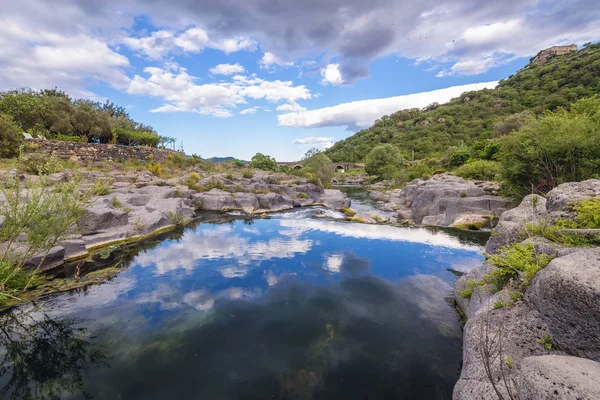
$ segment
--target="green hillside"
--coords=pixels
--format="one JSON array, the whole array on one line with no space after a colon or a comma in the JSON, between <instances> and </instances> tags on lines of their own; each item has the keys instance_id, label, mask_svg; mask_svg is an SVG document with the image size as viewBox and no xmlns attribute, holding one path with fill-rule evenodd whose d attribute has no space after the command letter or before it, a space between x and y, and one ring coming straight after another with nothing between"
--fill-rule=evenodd
<instances>
[{"instance_id":1,"label":"green hillside","mask_svg":"<svg viewBox=\"0 0 600 400\"><path fill-rule=\"evenodd\" d=\"M434 159L447 159L450 153L457 148L485 148L487 141L516 130L528 120L547 110L555 110L561 107L568 108L570 104L580 99L600 93L600 44L589 44L579 51L551 58L546 64L539 66L531 64L513 76L500 82L498 88L467 92L443 105L433 104L422 110L416 109L402 110L378 120L373 126L337 143L326 152L334 162L362 162L373 148L381 144L389 143L397 147L405 160Z\"/></svg>"}]
</instances>

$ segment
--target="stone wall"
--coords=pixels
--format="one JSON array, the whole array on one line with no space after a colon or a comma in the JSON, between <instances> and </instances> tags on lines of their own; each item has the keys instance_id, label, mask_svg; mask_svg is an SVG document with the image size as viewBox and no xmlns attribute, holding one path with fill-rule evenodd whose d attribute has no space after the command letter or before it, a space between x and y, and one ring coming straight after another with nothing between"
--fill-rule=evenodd
<instances>
[{"instance_id":1,"label":"stone wall","mask_svg":"<svg viewBox=\"0 0 600 400\"><path fill-rule=\"evenodd\" d=\"M29 139L25 141L29 144L34 144L39 147L40 151L52 155L65 159L76 158L83 161L110 161L134 159L135 160L146 160L151 153L155 161L162 162L166 161L169 155L182 154L175 151L163 149L106 144L85 143L34 139Z\"/></svg>"},{"instance_id":2,"label":"stone wall","mask_svg":"<svg viewBox=\"0 0 600 400\"><path fill-rule=\"evenodd\" d=\"M573 44L571 45L559 46L555 46L545 49L541 51L534 57L530 60L533 64L540 65L545 64L548 60L550 58L554 56L566 54L578 50L577 45Z\"/></svg>"}]
</instances>

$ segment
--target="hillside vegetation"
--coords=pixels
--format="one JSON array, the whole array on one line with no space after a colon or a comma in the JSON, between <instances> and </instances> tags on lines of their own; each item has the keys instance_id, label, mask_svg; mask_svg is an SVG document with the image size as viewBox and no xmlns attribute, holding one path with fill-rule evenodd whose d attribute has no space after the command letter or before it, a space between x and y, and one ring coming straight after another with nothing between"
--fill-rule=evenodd
<instances>
[{"instance_id":1,"label":"hillside vegetation","mask_svg":"<svg viewBox=\"0 0 600 400\"><path fill-rule=\"evenodd\" d=\"M373 126L337 143L326 154L335 162L362 162L374 147L381 144L389 143L397 147L405 159L445 158L453 147L469 147L477 142L496 138L519 128L523 120L546 111L568 106L579 99L600 93L600 44L592 44L579 51L550 59L546 64L539 66L531 64L513 76L499 83L498 88L467 92L445 104L432 104L424 109L406 109L380 118Z\"/></svg>"},{"instance_id":2,"label":"hillside vegetation","mask_svg":"<svg viewBox=\"0 0 600 400\"><path fill-rule=\"evenodd\" d=\"M65 93L56 89L36 91L27 89L0 92L0 142L4 143L0 149L0 156L6 157L11 155L9 143L18 144L14 131L24 131L35 137L43 136L49 139L103 143L113 143L125 145L155 147L172 143L175 139L159 136L152 127L136 121L132 119L125 108L108 101L102 103L81 99L73 99Z\"/></svg>"},{"instance_id":3,"label":"hillside vegetation","mask_svg":"<svg viewBox=\"0 0 600 400\"><path fill-rule=\"evenodd\" d=\"M517 197L533 191L543 192L565 181L585 179L598 176L600 164L600 101L597 96L600 91L600 44L587 44L582 50L553 58L543 65L530 64L513 76L500 82L496 88L467 92L445 104L432 104L423 109L405 109L377 120L373 126L337 143L326 154L335 162L365 162L367 172L385 179L393 179L398 185L412 179L450 170L462 177L474 179L503 180L507 194Z\"/></svg>"}]
</instances>

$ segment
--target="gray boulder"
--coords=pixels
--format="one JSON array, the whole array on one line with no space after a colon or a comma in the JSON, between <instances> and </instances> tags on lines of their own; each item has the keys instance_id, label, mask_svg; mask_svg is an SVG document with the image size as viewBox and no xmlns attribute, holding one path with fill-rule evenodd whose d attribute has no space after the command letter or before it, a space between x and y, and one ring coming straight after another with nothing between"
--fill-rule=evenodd
<instances>
[{"instance_id":1,"label":"gray boulder","mask_svg":"<svg viewBox=\"0 0 600 400\"><path fill-rule=\"evenodd\" d=\"M256 195L249 193L236 193L235 196L234 201L236 208L244 210L245 212L252 213L254 210L259 209L259 201Z\"/></svg>"},{"instance_id":2,"label":"gray boulder","mask_svg":"<svg viewBox=\"0 0 600 400\"><path fill-rule=\"evenodd\" d=\"M61 246L56 246L49 250L48 255L40 254L36 255L25 262L24 267L30 269L36 269L39 265L39 271L48 270L61 265L64 263L65 255L65 248Z\"/></svg>"},{"instance_id":3,"label":"gray boulder","mask_svg":"<svg viewBox=\"0 0 600 400\"><path fill-rule=\"evenodd\" d=\"M171 216L176 214L181 216L186 220L191 218L195 215L195 211L192 206L191 201L179 198L153 198L146 204L145 208L150 212L159 211L163 213L168 216Z\"/></svg>"},{"instance_id":4,"label":"gray boulder","mask_svg":"<svg viewBox=\"0 0 600 400\"><path fill-rule=\"evenodd\" d=\"M582 182L571 182L559 185L547 194L547 210L551 212L556 211L563 211L570 203L585 200L592 197L600 196L600 179L590 179Z\"/></svg>"},{"instance_id":5,"label":"gray boulder","mask_svg":"<svg viewBox=\"0 0 600 400\"><path fill-rule=\"evenodd\" d=\"M202 210L213 211L223 211L237 208L236 203L234 198L230 193L217 189L213 189L208 192L193 194L192 199Z\"/></svg>"},{"instance_id":6,"label":"gray boulder","mask_svg":"<svg viewBox=\"0 0 600 400\"><path fill-rule=\"evenodd\" d=\"M560 399L579 400L595 400L600 399L600 363L585 359L567 356L548 355L524 358L518 380L520 400L556 400Z\"/></svg>"},{"instance_id":7,"label":"gray boulder","mask_svg":"<svg viewBox=\"0 0 600 400\"><path fill-rule=\"evenodd\" d=\"M336 189L325 189L320 195L316 202L324 204L328 207L333 209L340 210L343 208L349 208L351 203L350 199L342 192Z\"/></svg>"},{"instance_id":8,"label":"gray boulder","mask_svg":"<svg viewBox=\"0 0 600 400\"><path fill-rule=\"evenodd\" d=\"M286 196L281 195L276 193L270 193L266 194L260 194L256 196L258 201L259 207L260 210L269 211L279 211L294 208L294 203L292 199Z\"/></svg>"},{"instance_id":9,"label":"gray boulder","mask_svg":"<svg viewBox=\"0 0 600 400\"><path fill-rule=\"evenodd\" d=\"M552 339L558 346L569 354L600 361L600 248L582 249L551 261L547 267L536 275L527 294L529 299L537 308L550 329Z\"/></svg>"},{"instance_id":10,"label":"gray boulder","mask_svg":"<svg viewBox=\"0 0 600 400\"><path fill-rule=\"evenodd\" d=\"M490 238L486 244L486 252L492 254L497 253L501 247L514 242L519 242L524 239L523 230L527 223L537 223L547 218L546 205L546 199L537 195L527 195L517 207L504 212L500 217L499 221Z\"/></svg>"},{"instance_id":11,"label":"gray boulder","mask_svg":"<svg viewBox=\"0 0 600 400\"><path fill-rule=\"evenodd\" d=\"M59 245L65 249L64 259L67 260L79 258L86 256L88 253L85 241L79 238L80 239L69 239L61 242Z\"/></svg>"},{"instance_id":12,"label":"gray boulder","mask_svg":"<svg viewBox=\"0 0 600 400\"><path fill-rule=\"evenodd\" d=\"M89 233L106 229L123 226L128 223L128 215L123 211L110 208L106 204L96 203L85 211L84 216L78 224L83 233Z\"/></svg>"}]
</instances>

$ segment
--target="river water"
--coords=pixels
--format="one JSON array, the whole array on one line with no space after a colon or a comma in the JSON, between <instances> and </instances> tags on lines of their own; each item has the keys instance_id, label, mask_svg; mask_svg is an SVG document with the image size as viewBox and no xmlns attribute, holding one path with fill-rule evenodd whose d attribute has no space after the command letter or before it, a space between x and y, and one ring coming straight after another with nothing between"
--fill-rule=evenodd
<instances>
[{"instance_id":1,"label":"river water","mask_svg":"<svg viewBox=\"0 0 600 400\"><path fill-rule=\"evenodd\" d=\"M51 398L143 399L451 399L452 388L459 376L462 348L462 334L458 316L446 299L456 278L448 269L466 271L481 262L481 241L448 231L355 224L339 221L340 215L321 209L305 209L262 219L213 224L200 223L168 239L138 248L123 261L123 272L108 282L71 293L54 295L5 313L0 320L0 359L4 359L0 372L0 398ZM354 197L354 208L362 200ZM317 214L327 219L310 218Z\"/></svg>"}]
</instances>

